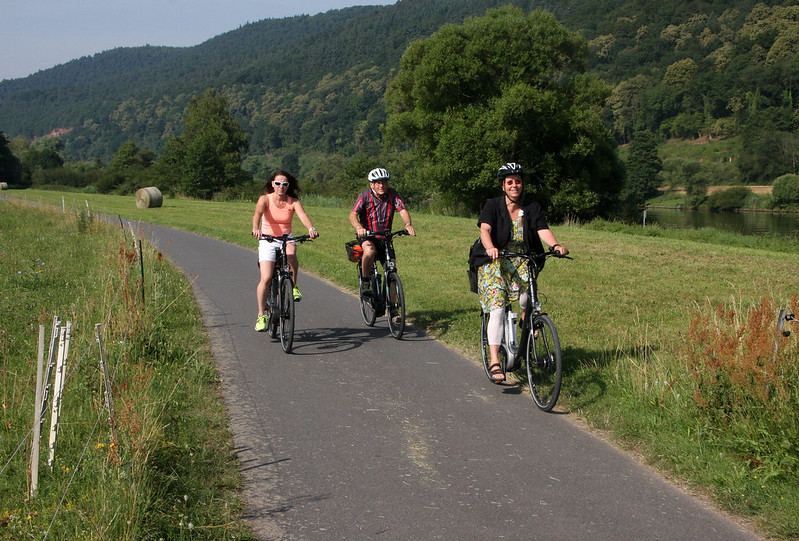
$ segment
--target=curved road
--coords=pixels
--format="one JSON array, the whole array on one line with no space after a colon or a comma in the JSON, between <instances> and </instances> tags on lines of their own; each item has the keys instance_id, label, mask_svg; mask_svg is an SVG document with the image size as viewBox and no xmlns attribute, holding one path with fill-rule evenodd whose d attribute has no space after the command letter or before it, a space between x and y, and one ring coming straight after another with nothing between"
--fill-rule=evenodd
<instances>
[{"instance_id":1,"label":"curved road","mask_svg":"<svg viewBox=\"0 0 799 541\"><path fill-rule=\"evenodd\" d=\"M294 354L288 355L264 333L255 333L256 252L189 233L149 225L148 234L163 253L194 280L194 292L199 301L222 381L222 391L231 419L235 448L244 478L249 521L260 539L410 539L673 540L754 540L755 535L662 480L659 476L560 415L539 413L527 393L514 386L498 386L488 382L481 367L411 327L401 342L390 337L384 317L372 329L363 325L355 297L309 275L301 274L302 302L298 304Z\"/></svg>"}]
</instances>

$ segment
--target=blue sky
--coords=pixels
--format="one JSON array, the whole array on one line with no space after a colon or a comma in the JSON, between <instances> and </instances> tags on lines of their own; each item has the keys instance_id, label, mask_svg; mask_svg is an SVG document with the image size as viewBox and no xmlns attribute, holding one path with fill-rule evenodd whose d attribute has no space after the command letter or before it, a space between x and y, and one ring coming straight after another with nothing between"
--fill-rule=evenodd
<instances>
[{"instance_id":1,"label":"blue sky","mask_svg":"<svg viewBox=\"0 0 799 541\"><path fill-rule=\"evenodd\" d=\"M119 0L0 0L0 80L24 77L83 56L88 56L118 47L152 45L175 46L188 46L195 45L245 24L268 18L281 18L301 14L313 14L355 5L393 5L397 0Z\"/></svg>"}]
</instances>

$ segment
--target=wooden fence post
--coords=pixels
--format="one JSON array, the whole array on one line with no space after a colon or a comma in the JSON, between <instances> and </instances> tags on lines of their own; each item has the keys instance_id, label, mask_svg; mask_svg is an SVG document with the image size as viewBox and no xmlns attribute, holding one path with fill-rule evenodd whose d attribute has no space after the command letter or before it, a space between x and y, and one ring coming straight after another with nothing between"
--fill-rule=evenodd
<instances>
[{"instance_id":1,"label":"wooden fence post","mask_svg":"<svg viewBox=\"0 0 799 541\"><path fill-rule=\"evenodd\" d=\"M39 332L36 383L34 414L33 437L31 451L31 481L30 498L35 498L38 482L39 453L40 449L41 423L41 403L43 396L42 381L43 375L44 353L45 329L45 325L39 325Z\"/></svg>"},{"instance_id":2,"label":"wooden fence post","mask_svg":"<svg viewBox=\"0 0 799 541\"><path fill-rule=\"evenodd\" d=\"M111 439L112 443L117 443L115 415L114 412L111 381L105 360L105 355L102 337L100 330L102 325L99 322L95 327L95 334L99 346L100 364L104 382L104 386L105 404L109 413L109 423L111 431Z\"/></svg>"}]
</instances>

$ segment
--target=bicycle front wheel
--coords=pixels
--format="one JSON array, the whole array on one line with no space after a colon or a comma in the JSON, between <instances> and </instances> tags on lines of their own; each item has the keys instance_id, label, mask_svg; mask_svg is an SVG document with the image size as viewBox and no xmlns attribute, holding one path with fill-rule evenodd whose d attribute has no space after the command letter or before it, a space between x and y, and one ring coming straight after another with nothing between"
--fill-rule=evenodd
<instances>
[{"instance_id":1,"label":"bicycle front wheel","mask_svg":"<svg viewBox=\"0 0 799 541\"><path fill-rule=\"evenodd\" d=\"M557 401L559 395L562 379L562 357L561 348L557 331L553 322L545 313L534 317L528 340L526 359L527 367L528 383L532 397L538 407L543 411L548 412L553 408Z\"/></svg>"},{"instance_id":2,"label":"bicycle front wheel","mask_svg":"<svg viewBox=\"0 0 799 541\"><path fill-rule=\"evenodd\" d=\"M394 272L387 276L387 296L386 300L389 329L392 335L395 339L400 339L404 333L405 321L405 303L404 292L401 280L397 274Z\"/></svg>"},{"instance_id":3,"label":"bicycle front wheel","mask_svg":"<svg viewBox=\"0 0 799 541\"><path fill-rule=\"evenodd\" d=\"M272 280L271 288L269 299L271 306L269 309L269 316L267 322L267 328L270 338L274 339L278 337L279 318L280 320L278 307L279 305L279 297L277 283L277 276L274 276Z\"/></svg>"},{"instance_id":4,"label":"bicycle front wheel","mask_svg":"<svg viewBox=\"0 0 799 541\"><path fill-rule=\"evenodd\" d=\"M285 353L290 353L293 345L295 317L295 310L293 294L293 281L289 278L284 278L280 284L280 335L281 345Z\"/></svg>"},{"instance_id":5,"label":"bicycle front wheel","mask_svg":"<svg viewBox=\"0 0 799 541\"><path fill-rule=\"evenodd\" d=\"M368 289L364 287L364 282L360 277L360 264L358 268L359 292L359 298L361 311L364 323L370 327L374 325L376 318L376 313L373 302L374 295L378 293L374 287Z\"/></svg>"}]
</instances>

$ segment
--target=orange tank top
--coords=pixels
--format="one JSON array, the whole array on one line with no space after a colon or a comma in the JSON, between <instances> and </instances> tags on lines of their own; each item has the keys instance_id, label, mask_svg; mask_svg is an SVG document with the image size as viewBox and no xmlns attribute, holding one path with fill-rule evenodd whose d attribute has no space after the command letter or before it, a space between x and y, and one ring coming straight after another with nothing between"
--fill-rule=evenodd
<instances>
[{"instance_id":1,"label":"orange tank top","mask_svg":"<svg viewBox=\"0 0 799 541\"><path fill-rule=\"evenodd\" d=\"M292 221L294 212L293 205L296 199L289 197L287 203L283 208L277 208L271 200L267 206L262 216L261 227L262 234L277 236L291 232L292 228Z\"/></svg>"}]
</instances>

